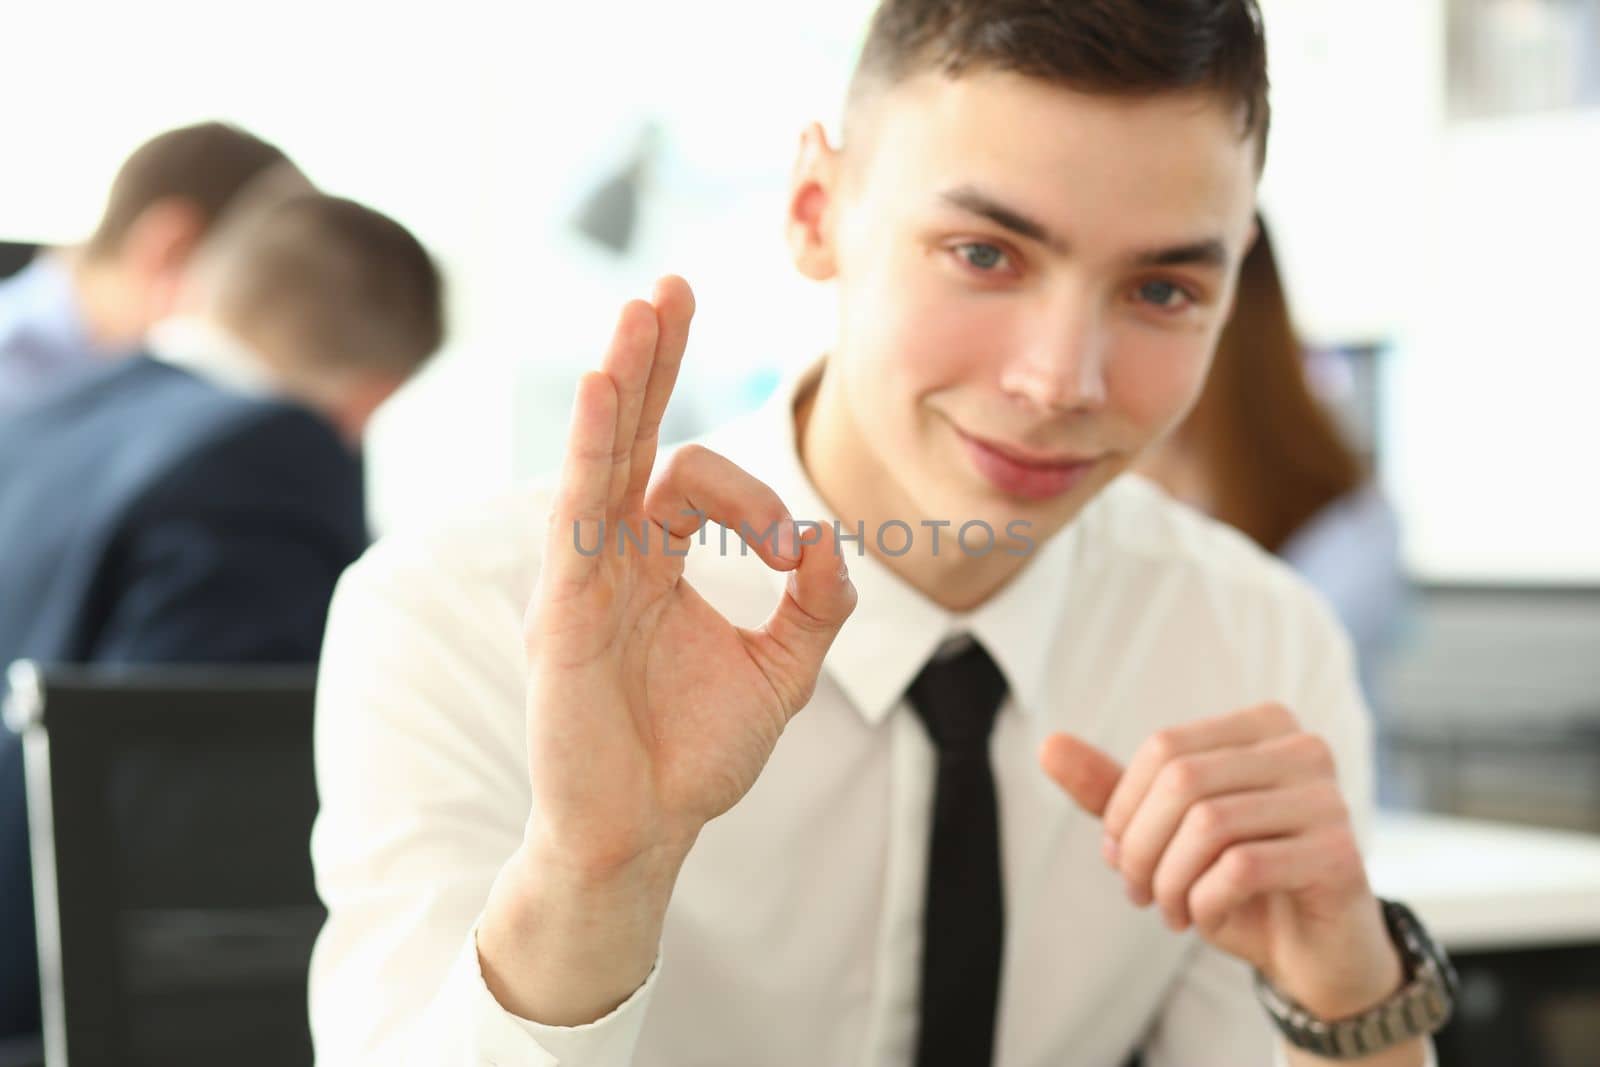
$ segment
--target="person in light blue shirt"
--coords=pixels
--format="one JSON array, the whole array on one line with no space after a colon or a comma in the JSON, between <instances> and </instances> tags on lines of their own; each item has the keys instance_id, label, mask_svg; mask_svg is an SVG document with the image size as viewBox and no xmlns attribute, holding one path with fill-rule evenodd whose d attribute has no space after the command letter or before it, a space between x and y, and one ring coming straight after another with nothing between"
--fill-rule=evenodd
<instances>
[{"instance_id":1,"label":"person in light blue shirt","mask_svg":"<svg viewBox=\"0 0 1600 1067\"><path fill-rule=\"evenodd\" d=\"M18 274L0 282L0 410L18 406L55 384L65 382L131 350L131 346L96 342L81 308L69 257L59 253L43 252Z\"/></svg>"},{"instance_id":2,"label":"person in light blue shirt","mask_svg":"<svg viewBox=\"0 0 1600 1067\"><path fill-rule=\"evenodd\" d=\"M163 132L134 151L117 171L102 215L91 237L78 248L43 250L22 272L0 283L0 414L25 406L112 361L137 351L150 326L173 313L184 270L212 228L251 181L288 161L282 150L234 126L210 122Z\"/></svg>"}]
</instances>

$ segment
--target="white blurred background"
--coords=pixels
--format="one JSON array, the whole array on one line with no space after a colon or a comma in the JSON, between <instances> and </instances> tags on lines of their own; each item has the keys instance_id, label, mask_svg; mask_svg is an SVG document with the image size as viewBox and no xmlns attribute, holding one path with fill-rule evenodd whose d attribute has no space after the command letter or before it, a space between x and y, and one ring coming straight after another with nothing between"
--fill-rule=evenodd
<instances>
[{"instance_id":1,"label":"white blurred background","mask_svg":"<svg viewBox=\"0 0 1600 1067\"><path fill-rule=\"evenodd\" d=\"M378 4L281 0L268 10L188 0L58 0L5 13L7 107L0 109L0 240L74 242L91 228L114 168L131 148L160 129L210 117L234 121L280 144L326 189L366 201L411 225L445 263L452 286L453 336L447 352L382 414L371 443L372 512L380 529L426 520L553 465L575 376L597 359L619 305L668 269L689 276L701 300L694 341L669 428L681 436L761 400L779 372L821 350L830 336L831 294L800 280L788 265L779 230L785 181L801 126L814 117L832 128L871 0L816 0L799 13L735 0L535 6L486 2ZM1276 119L1263 194L1303 331L1319 346L1377 348L1376 442L1383 478L1405 521L1407 562L1416 578L1449 582L1600 583L1600 337L1595 329L1592 254L1600 245L1600 2L1580 0L1264 0L1272 54ZM617 256L576 227L598 187L626 171L643 143L650 144L629 254Z\"/></svg>"}]
</instances>

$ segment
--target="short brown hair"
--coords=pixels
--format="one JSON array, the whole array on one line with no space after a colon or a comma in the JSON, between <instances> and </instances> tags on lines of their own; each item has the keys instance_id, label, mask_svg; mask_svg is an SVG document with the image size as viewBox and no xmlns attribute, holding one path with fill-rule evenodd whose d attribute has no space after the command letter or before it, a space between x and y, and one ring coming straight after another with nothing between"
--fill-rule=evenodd
<instances>
[{"instance_id":1,"label":"short brown hair","mask_svg":"<svg viewBox=\"0 0 1600 1067\"><path fill-rule=\"evenodd\" d=\"M115 254L137 218L154 204L164 200L181 200L199 212L203 229L208 229L224 212L239 192L261 173L287 161L286 155L277 147L237 127L217 122L208 122L167 131L142 144L124 162L113 181L104 212L87 246L91 255Z\"/></svg>"},{"instance_id":2,"label":"short brown hair","mask_svg":"<svg viewBox=\"0 0 1600 1067\"><path fill-rule=\"evenodd\" d=\"M1262 21L1256 0L883 0L873 18L851 87L852 103L869 87L898 83L923 70L937 70L952 77L979 70L1010 72L1056 82L1083 92L1137 95L1197 89L1212 91L1241 107L1245 137L1255 135L1263 162L1270 116L1266 52Z\"/></svg>"},{"instance_id":3,"label":"short brown hair","mask_svg":"<svg viewBox=\"0 0 1600 1067\"><path fill-rule=\"evenodd\" d=\"M247 341L270 337L279 348L288 347L299 369L322 371L347 370L380 374L396 380L408 378L442 345L444 335L443 280L432 258L412 233L387 216L350 200L312 192L286 196L233 221L217 240L210 263L213 307L220 320Z\"/></svg>"}]
</instances>

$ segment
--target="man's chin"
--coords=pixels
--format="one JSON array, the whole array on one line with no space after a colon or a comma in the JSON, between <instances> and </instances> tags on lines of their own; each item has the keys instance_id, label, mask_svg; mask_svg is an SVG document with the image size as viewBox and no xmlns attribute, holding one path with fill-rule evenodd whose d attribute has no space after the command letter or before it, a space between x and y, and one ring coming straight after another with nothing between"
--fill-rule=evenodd
<instances>
[{"instance_id":1,"label":"man's chin","mask_svg":"<svg viewBox=\"0 0 1600 1067\"><path fill-rule=\"evenodd\" d=\"M1014 497L987 486L967 505L968 518L983 520L997 531L997 535L1004 537L1008 529L1014 529L1040 544L1074 522L1121 469L1095 470L1088 478L1058 496L1044 500L1033 500Z\"/></svg>"},{"instance_id":2,"label":"man's chin","mask_svg":"<svg viewBox=\"0 0 1600 1067\"><path fill-rule=\"evenodd\" d=\"M992 553L1025 554L1069 522L1080 507L1075 505L1064 513L1061 500L1053 501L1054 507L1021 500L1014 500L981 488L976 492L939 494L940 505L934 512L908 523L918 526L916 533L920 541L937 535L940 552L953 550L976 556Z\"/></svg>"}]
</instances>

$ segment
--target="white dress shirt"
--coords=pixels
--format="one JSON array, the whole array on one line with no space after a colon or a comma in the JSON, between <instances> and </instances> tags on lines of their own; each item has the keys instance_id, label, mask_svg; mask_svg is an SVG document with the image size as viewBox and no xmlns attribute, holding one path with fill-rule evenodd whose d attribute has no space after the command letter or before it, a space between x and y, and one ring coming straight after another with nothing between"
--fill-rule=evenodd
<instances>
[{"instance_id":1,"label":"white dress shirt","mask_svg":"<svg viewBox=\"0 0 1600 1067\"><path fill-rule=\"evenodd\" d=\"M1370 731L1346 638L1325 606L1294 573L1239 535L1173 501L1145 480L1126 475L1107 488L988 603L963 615L943 610L847 542L859 604L832 648L812 701L791 723L752 790L733 810L705 827L675 886L656 967L636 994L603 1020L578 1028L543 1027L505 1013L485 988L474 947L475 924L497 872L521 841L531 802L525 751L522 618L537 574L550 494L536 487L428 534L387 538L346 574L334 599L321 671L316 743L322 807L311 842L319 889L331 913L312 960L310 1009L319 1065L423 1063L433 1067L909 1067L914 1050L922 904L935 765L933 748L902 694L940 644L965 632L984 642L1010 684L990 742L1000 809L1006 928L995 1059L996 1067L1114 1067L1142 1047L1147 1067L1244 1067L1275 1062L1276 1034L1254 996L1248 967L1131 904L1100 855L1101 828L1038 768L1037 749L1051 731L1072 731L1124 761L1158 728L1277 699L1330 742L1363 844L1371 821ZM816 364L760 409L703 441L773 487L798 520L833 521L799 464L792 405L820 369ZM686 579L735 624L757 627L777 602L786 581L732 539L723 555L715 526L686 559Z\"/></svg>"}]
</instances>

